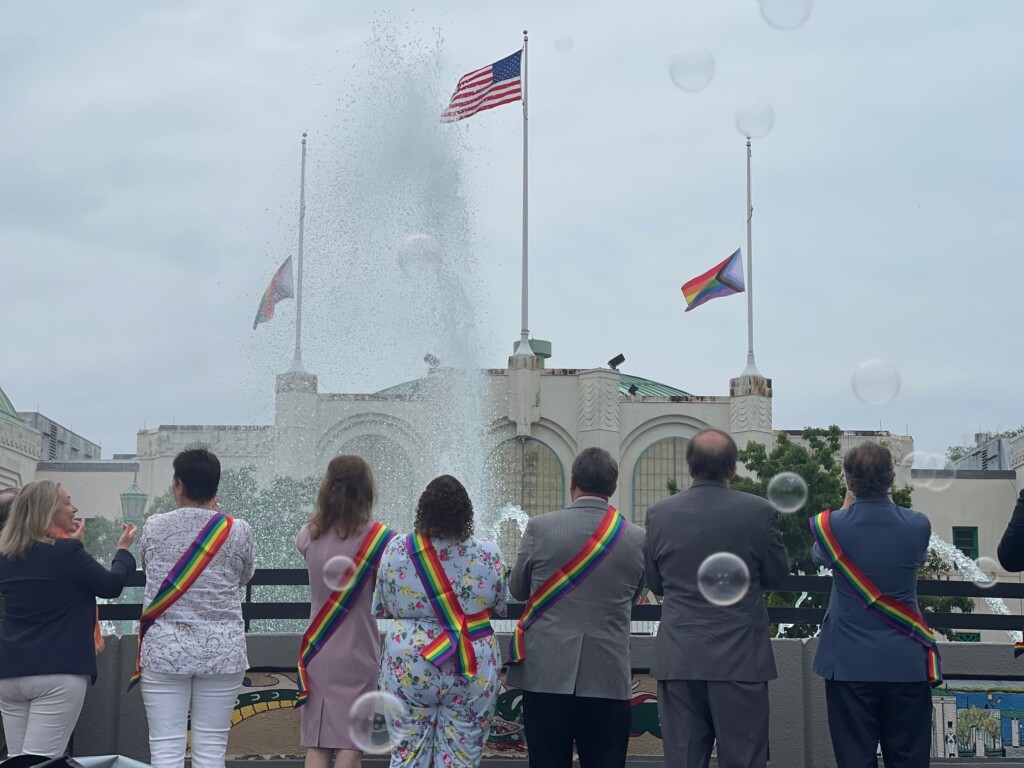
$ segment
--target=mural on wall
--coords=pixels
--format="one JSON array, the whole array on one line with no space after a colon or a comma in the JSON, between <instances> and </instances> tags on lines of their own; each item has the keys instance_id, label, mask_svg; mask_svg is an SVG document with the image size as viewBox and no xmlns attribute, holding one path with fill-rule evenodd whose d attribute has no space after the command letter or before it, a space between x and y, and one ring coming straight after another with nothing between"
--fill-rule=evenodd
<instances>
[{"instance_id":1,"label":"mural on wall","mask_svg":"<svg viewBox=\"0 0 1024 768\"><path fill-rule=\"evenodd\" d=\"M932 691L933 714L932 757L943 758L983 757L988 758L1024 758L1024 681L970 680L958 680L952 679Z\"/></svg>"},{"instance_id":2,"label":"mural on wall","mask_svg":"<svg viewBox=\"0 0 1024 768\"><path fill-rule=\"evenodd\" d=\"M268 671L247 673L233 713L228 756L235 758L274 755L298 755L303 751L298 742L300 713L294 707L297 691L294 671ZM658 755L662 753L655 681L646 675L633 677L631 698L632 716L630 755ZM527 750L522 715L522 690L507 687L502 683L485 752L492 755L525 754Z\"/></svg>"}]
</instances>

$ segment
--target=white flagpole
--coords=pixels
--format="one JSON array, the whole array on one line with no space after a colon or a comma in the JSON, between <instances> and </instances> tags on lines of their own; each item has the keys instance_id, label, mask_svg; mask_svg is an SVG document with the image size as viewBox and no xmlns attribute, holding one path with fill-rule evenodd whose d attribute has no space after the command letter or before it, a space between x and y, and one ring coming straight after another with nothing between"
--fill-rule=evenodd
<instances>
[{"instance_id":1,"label":"white flagpole","mask_svg":"<svg viewBox=\"0 0 1024 768\"><path fill-rule=\"evenodd\" d=\"M522 284L521 337L514 353L515 356L533 357L534 353L529 343L528 316L528 119L527 96L527 55L528 33L524 28L523 33L524 37L522 52L521 69L523 120L523 219L522 242Z\"/></svg>"},{"instance_id":2,"label":"white flagpole","mask_svg":"<svg viewBox=\"0 0 1024 768\"><path fill-rule=\"evenodd\" d=\"M753 339L753 288L752 265L752 212L753 214L751 191L751 139L748 135L746 142L746 182L747 204L746 218L747 228L747 266L746 283L748 318L748 343L747 364L743 374L759 376L760 374L756 367L755 361Z\"/></svg>"},{"instance_id":3,"label":"white flagpole","mask_svg":"<svg viewBox=\"0 0 1024 768\"><path fill-rule=\"evenodd\" d=\"M304 372L301 354L301 332L302 310L303 280L303 251L304 229L304 217L305 209L304 196L306 153L306 141L307 133L303 131L302 136L299 219L296 292L296 335L294 357L291 372Z\"/></svg>"}]
</instances>

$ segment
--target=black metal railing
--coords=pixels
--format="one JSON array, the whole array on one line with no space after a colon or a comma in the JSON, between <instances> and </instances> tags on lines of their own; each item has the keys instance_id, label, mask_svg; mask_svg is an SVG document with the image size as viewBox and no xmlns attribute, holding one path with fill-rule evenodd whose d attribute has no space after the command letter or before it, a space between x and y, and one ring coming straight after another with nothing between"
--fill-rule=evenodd
<instances>
[{"instance_id":1,"label":"black metal railing","mask_svg":"<svg viewBox=\"0 0 1024 768\"><path fill-rule=\"evenodd\" d=\"M308 586L308 572L304 569L260 569L246 586L242 608L247 631L252 620L279 619L309 619L310 609L308 602L261 602L253 599L253 588L264 586ZM975 599L992 598L1024 600L1024 583L999 582L989 587L983 587L968 581L938 580L918 580L918 596L966 597ZM973 613L928 613L926 618L932 628L963 630L1021 630L1024 626L1024 615L1009 615ZM772 623L803 624L820 624L826 614L823 608L768 607L769 618ZM831 590L832 578L825 576L788 576L781 588L772 591L791 593L826 593ZM138 620L143 607L140 603L100 604L99 617L103 620ZM659 621L661 614L661 605L637 605L632 608L632 620L637 621ZM127 587L145 586L145 576L140 570L128 577ZM518 619L523 609L523 604L509 604L508 619Z\"/></svg>"}]
</instances>

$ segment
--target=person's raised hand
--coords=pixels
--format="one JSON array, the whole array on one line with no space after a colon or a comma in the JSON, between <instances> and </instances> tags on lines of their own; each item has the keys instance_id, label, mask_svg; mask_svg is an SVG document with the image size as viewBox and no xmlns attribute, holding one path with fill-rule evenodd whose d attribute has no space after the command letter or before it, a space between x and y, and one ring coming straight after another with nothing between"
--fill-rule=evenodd
<instances>
[{"instance_id":1,"label":"person's raised hand","mask_svg":"<svg viewBox=\"0 0 1024 768\"><path fill-rule=\"evenodd\" d=\"M134 524L128 523L122 524L122 533L118 541L117 546L118 549L129 549L134 541L137 532L137 528Z\"/></svg>"},{"instance_id":2,"label":"person's raised hand","mask_svg":"<svg viewBox=\"0 0 1024 768\"><path fill-rule=\"evenodd\" d=\"M85 525L85 521L80 519L73 519L71 523L72 529L69 534L69 537L80 541L84 541Z\"/></svg>"}]
</instances>

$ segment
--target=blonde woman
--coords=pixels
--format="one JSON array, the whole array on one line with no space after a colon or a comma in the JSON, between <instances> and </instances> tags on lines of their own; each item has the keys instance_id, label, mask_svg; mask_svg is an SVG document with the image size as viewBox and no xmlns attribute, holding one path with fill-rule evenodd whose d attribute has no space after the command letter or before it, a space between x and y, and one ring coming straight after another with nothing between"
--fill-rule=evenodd
<instances>
[{"instance_id":1,"label":"blonde woman","mask_svg":"<svg viewBox=\"0 0 1024 768\"><path fill-rule=\"evenodd\" d=\"M351 705L361 695L376 690L380 644L378 629L370 608L380 555L394 534L371 518L376 495L374 479L370 466L360 456L344 455L332 459L320 486L314 515L298 534L297 547L307 562L311 592L311 621L300 650L300 668L305 667L306 688L301 701L301 745L307 748L304 768L329 768L333 753L335 768L357 768L361 763L361 753L351 734ZM325 566L336 557L348 558L356 566L365 559L364 578L356 584L338 584L339 574L325 578ZM326 622L325 604L337 600L342 607L333 623ZM327 635L326 642L312 644L312 639Z\"/></svg>"},{"instance_id":2,"label":"blonde woman","mask_svg":"<svg viewBox=\"0 0 1024 768\"><path fill-rule=\"evenodd\" d=\"M67 490L52 480L39 480L25 486L16 498L0 538L0 586L5 602L5 617L0 629L0 709L10 757L25 754L53 757L62 755L81 710L88 683L96 677L94 633L97 597L112 598L119 596L130 573L135 570L135 559L128 550L135 538L135 525L125 525L109 572L86 552L78 536L83 524ZM67 532L68 537L55 537L54 531Z\"/></svg>"}]
</instances>

